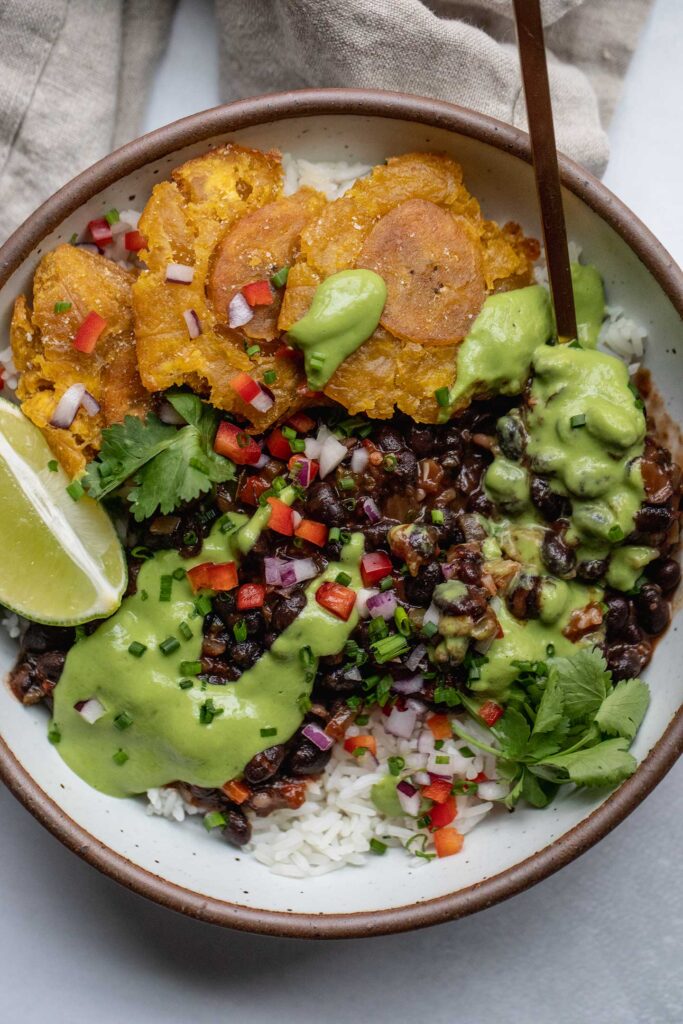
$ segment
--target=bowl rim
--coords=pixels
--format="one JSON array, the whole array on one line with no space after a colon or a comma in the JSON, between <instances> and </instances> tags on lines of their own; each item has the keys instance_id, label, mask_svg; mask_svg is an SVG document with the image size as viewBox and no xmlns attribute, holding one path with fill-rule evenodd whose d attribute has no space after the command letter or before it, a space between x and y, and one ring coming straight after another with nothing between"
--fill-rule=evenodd
<instances>
[{"instance_id":1,"label":"bowl rim","mask_svg":"<svg viewBox=\"0 0 683 1024\"><path fill-rule=\"evenodd\" d=\"M331 914L272 911L248 907L195 893L135 864L88 833L39 787L0 736L0 777L13 794L55 838L96 868L133 891L168 908L211 923L269 935L302 938L351 938L401 932L467 916L523 891L557 871L594 845L629 815L667 773L683 751L683 711L681 707L634 774L581 823L523 861L479 883L433 899L384 910ZM529 137L525 132L480 113L439 100L386 91L363 89L309 89L252 97L185 117L126 144L75 177L40 206L9 238L0 249L0 289L43 238L94 195L126 175L181 148L220 135L274 121L318 115L357 115L411 121L475 139L531 164ZM683 317L683 274L669 254L644 224L592 174L563 154L559 156L562 183L620 235L652 275L679 314Z\"/></svg>"}]
</instances>

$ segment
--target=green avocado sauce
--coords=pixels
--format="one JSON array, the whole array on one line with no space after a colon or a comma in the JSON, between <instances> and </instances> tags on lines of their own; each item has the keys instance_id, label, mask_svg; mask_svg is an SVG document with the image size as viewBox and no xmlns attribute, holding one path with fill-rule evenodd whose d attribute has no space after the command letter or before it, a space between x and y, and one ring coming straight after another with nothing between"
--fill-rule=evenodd
<instances>
[{"instance_id":1,"label":"green avocado sauce","mask_svg":"<svg viewBox=\"0 0 683 1024\"><path fill-rule=\"evenodd\" d=\"M53 723L62 735L57 750L69 766L92 787L114 796L132 795L179 779L202 787L217 787L240 774L249 760L262 749L289 739L303 720L303 703L309 696L319 657L339 653L358 621L355 609L346 623L326 611L314 598L320 584L343 571L351 577L350 587L360 588L359 562L363 551L363 535L353 534L340 557L309 585L305 608L262 657L234 683L223 685L203 684L180 664L199 660L202 641L202 619L187 577L173 581L170 601L159 601L161 578L205 561L238 561L241 552L255 543L254 522L241 515L229 514L237 529L229 537L215 526L198 557L183 560L176 551L163 551L143 564L138 577L138 592L124 600L119 610L91 635L79 641L69 652L62 676L54 692ZM106 713L91 725L73 707L92 698L99 700ZM160 642L174 635L181 645L167 656L160 649ZM132 642L144 644L147 649L139 659L128 651ZM193 635L185 640L179 623L187 623ZM192 678L193 687L184 689L179 686L184 677ZM267 517L260 515L260 528L266 525Z\"/></svg>"},{"instance_id":2,"label":"green avocado sauce","mask_svg":"<svg viewBox=\"0 0 683 1024\"><path fill-rule=\"evenodd\" d=\"M571 266L571 274L577 324L578 342L585 348L596 348L600 328L605 317L605 298L603 282L598 270L592 265L573 262Z\"/></svg>"},{"instance_id":3,"label":"green avocado sauce","mask_svg":"<svg viewBox=\"0 0 683 1024\"><path fill-rule=\"evenodd\" d=\"M306 315L287 331L288 339L304 352L307 380L312 390L322 390L341 363L372 335L378 325L387 295L386 285L382 277L368 269L344 270L330 276L316 289L311 306Z\"/></svg>"}]
</instances>

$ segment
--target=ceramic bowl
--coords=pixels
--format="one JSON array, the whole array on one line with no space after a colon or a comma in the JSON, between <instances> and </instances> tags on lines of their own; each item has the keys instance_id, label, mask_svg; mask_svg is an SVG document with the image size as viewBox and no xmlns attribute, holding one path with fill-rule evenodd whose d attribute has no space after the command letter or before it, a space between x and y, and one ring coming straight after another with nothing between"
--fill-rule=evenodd
<instances>
[{"instance_id":1,"label":"ceramic bowl","mask_svg":"<svg viewBox=\"0 0 683 1024\"><path fill-rule=\"evenodd\" d=\"M274 876L247 855L209 838L197 824L181 825L146 815L143 800L118 800L101 795L72 774L46 740L46 711L21 707L6 687L0 687L0 775L19 800L71 850L126 886L169 907L215 923L277 935L347 937L405 930L467 915L525 889L565 865L604 836L632 811L674 763L683 742L683 715L677 714L683 693L680 648L675 622L658 646L647 674L654 698L633 748L640 765L634 776L613 793L566 793L543 812L520 808L513 817L497 812L468 837L463 854L425 865L395 851L364 866L302 881ZM444 150L462 163L466 182L490 218L513 219L538 236L534 183L527 135L501 123L446 103L381 92L334 90L291 93L248 100L188 117L125 146L80 175L40 207L0 250L0 316L6 329L15 295L29 288L39 256L111 207L142 207L154 184L166 177L174 166L229 139L264 149L276 148L313 160L347 160L373 164L408 150ZM683 306L683 277L666 252L634 215L583 169L563 157L561 166L569 234L604 274L609 303L626 307L648 330L647 361L672 421L683 420L683 334L680 317ZM14 655L11 642L1 637L0 667L6 671Z\"/></svg>"}]
</instances>

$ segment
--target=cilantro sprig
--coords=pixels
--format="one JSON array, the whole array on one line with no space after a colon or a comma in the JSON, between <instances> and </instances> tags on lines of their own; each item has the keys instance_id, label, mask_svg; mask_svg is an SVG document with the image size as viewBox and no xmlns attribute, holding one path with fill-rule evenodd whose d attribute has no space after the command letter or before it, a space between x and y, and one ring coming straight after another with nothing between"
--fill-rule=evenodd
<instances>
[{"instance_id":1,"label":"cilantro sprig","mask_svg":"<svg viewBox=\"0 0 683 1024\"><path fill-rule=\"evenodd\" d=\"M151 412L144 421L128 415L122 423L105 428L102 433L102 447L98 458L89 464L84 480L86 489L93 498L100 500L130 479L134 485L128 496L134 518L141 521L159 511L166 515L183 502L192 500L209 490L212 484L233 479L235 474L234 463L213 451L213 444L220 417L219 413L194 395L180 392L167 394L166 398L188 424L180 429L162 422Z\"/></svg>"},{"instance_id":2,"label":"cilantro sprig","mask_svg":"<svg viewBox=\"0 0 683 1024\"><path fill-rule=\"evenodd\" d=\"M452 722L454 731L470 745L496 756L499 775L512 783L505 803L511 810L521 798L536 807L544 807L553 799L559 785L567 783L591 787L614 787L630 776L636 768L636 761L628 749L644 717L649 701L648 687L640 679L629 679L613 685L611 675L601 654L596 650L581 649L570 658L552 658L536 673L527 672L524 681L525 689L518 687L504 713L490 728L496 747L482 742L457 721ZM460 694L465 707L480 725L479 704L466 694Z\"/></svg>"}]
</instances>

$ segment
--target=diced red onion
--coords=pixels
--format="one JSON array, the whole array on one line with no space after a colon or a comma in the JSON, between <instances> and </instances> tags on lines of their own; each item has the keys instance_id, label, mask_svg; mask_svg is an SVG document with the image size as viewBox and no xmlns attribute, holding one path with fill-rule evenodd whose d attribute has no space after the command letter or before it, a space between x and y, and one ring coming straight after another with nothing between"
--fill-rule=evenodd
<instances>
[{"instance_id":1,"label":"diced red onion","mask_svg":"<svg viewBox=\"0 0 683 1024\"><path fill-rule=\"evenodd\" d=\"M385 718L383 722L385 730L390 734L399 738L408 739L411 737L417 720L417 712L412 708L405 707L405 710L400 710L396 704L391 709L389 716Z\"/></svg>"},{"instance_id":2,"label":"diced red onion","mask_svg":"<svg viewBox=\"0 0 683 1024\"><path fill-rule=\"evenodd\" d=\"M106 710L97 698L92 698L85 701L81 701L74 705L75 710L83 717L86 722L93 724L106 713Z\"/></svg>"},{"instance_id":3,"label":"diced red onion","mask_svg":"<svg viewBox=\"0 0 683 1024\"><path fill-rule=\"evenodd\" d=\"M119 211L119 223L123 224L127 230L138 230L139 221L141 216L141 212L131 209L127 209Z\"/></svg>"},{"instance_id":4,"label":"diced red onion","mask_svg":"<svg viewBox=\"0 0 683 1024\"><path fill-rule=\"evenodd\" d=\"M268 388L263 385L259 385L260 389L259 393L250 401L250 404L261 413L266 413L271 409L275 401L273 394Z\"/></svg>"},{"instance_id":5,"label":"diced red onion","mask_svg":"<svg viewBox=\"0 0 683 1024\"><path fill-rule=\"evenodd\" d=\"M307 437L309 438L305 438L305 454L308 459L316 460L320 457L321 443L315 438Z\"/></svg>"},{"instance_id":6,"label":"diced red onion","mask_svg":"<svg viewBox=\"0 0 683 1024\"><path fill-rule=\"evenodd\" d=\"M314 561L312 558L303 558L294 560L295 570L297 582L303 582L314 577L318 574L318 570Z\"/></svg>"},{"instance_id":7,"label":"diced red onion","mask_svg":"<svg viewBox=\"0 0 683 1024\"><path fill-rule=\"evenodd\" d=\"M392 619L397 606L397 598L394 590L389 590L384 592L380 592L370 597L366 603L368 611L371 617L376 618L380 617L386 620Z\"/></svg>"},{"instance_id":8,"label":"diced red onion","mask_svg":"<svg viewBox=\"0 0 683 1024\"><path fill-rule=\"evenodd\" d=\"M420 796L418 791L411 784L404 780L398 783L396 790L401 807L405 814L416 817L419 813L420 805Z\"/></svg>"},{"instance_id":9,"label":"diced red onion","mask_svg":"<svg viewBox=\"0 0 683 1024\"><path fill-rule=\"evenodd\" d=\"M322 751L328 751L335 741L329 736L317 725L313 723L308 723L302 730L302 735L311 741L316 747Z\"/></svg>"},{"instance_id":10,"label":"diced red onion","mask_svg":"<svg viewBox=\"0 0 683 1024\"><path fill-rule=\"evenodd\" d=\"M50 425L57 428L66 429L70 427L77 413L86 390L84 385L77 383L70 386L62 396L57 405L50 421Z\"/></svg>"},{"instance_id":11,"label":"diced red onion","mask_svg":"<svg viewBox=\"0 0 683 1024\"><path fill-rule=\"evenodd\" d=\"M82 406L88 415L93 416L97 415L100 411L101 406L94 397L85 389L81 401Z\"/></svg>"},{"instance_id":12,"label":"diced red onion","mask_svg":"<svg viewBox=\"0 0 683 1024\"><path fill-rule=\"evenodd\" d=\"M312 481L313 477L313 471L312 460L305 458L297 461L296 476L296 482L303 487L308 487Z\"/></svg>"},{"instance_id":13,"label":"diced red onion","mask_svg":"<svg viewBox=\"0 0 683 1024\"><path fill-rule=\"evenodd\" d=\"M262 468L270 461L270 457L268 453L263 452L256 463L254 464L256 468Z\"/></svg>"},{"instance_id":14,"label":"diced red onion","mask_svg":"<svg viewBox=\"0 0 683 1024\"><path fill-rule=\"evenodd\" d=\"M318 440L321 444L319 458L319 469L321 480L335 469L348 456L348 449L338 441L338 440L323 424L318 433Z\"/></svg>"},{"instance_id":15,"label":"diced red onion","mask_svg":"<svg viewBox=\"0 0 683 1024\"><path fill-rule=\"evenodd\" d=\"M484 801L491 801L501 799L507 795L510 787L503 783L496 781L485 781L478 784L477 796Z\"/></svg>"},{"instance_id":16,"label":"diced red onion","mask_svg":"<svg viewBox=\"0 0 683 1024\"><path fill-rule=\"evenodd\" d=\"M351 458L351 470L355 473L362 473L365 469L368 463L369 457L369 451L362 445L353 450Z\"/></svg>"},{"instance_id":17,"label":"diced red onion","mask_svg":"<svg viewBox=\"0 0 683 1024\"><path fill-rule=\"evenodd\" d=\"M186 421L169 402L163 401L159 408L159 419L164 423L170 425L181 425L186 424Z\"/></svg>"},{"instance_id":18,"label":"diced red onion","mask_svg":"<svg viewBox=\"0 0 683 1024\"><path fill-rule=\"evenodd\" d=\"M416 713L418 719L424 716L428 710L422 699L416 699L413 697L409 697L406 701L406 707L413 709Z\"/></svg>"},{"instance_id":19,"label":"diced red onion","mask_svg":"<svg viewBox=\"0 0 683 1024\"><path fill-rule=\"evenodd\" d=\"M283 559L276 557L266 557L264 561L265 580L268 585L285 588L291 587L306 580L314 578L318 572L315 562L311 558L293 559Z\"/></svg>"},{"instance_id":20,"label":"diced red onion","mask_svg":"<svg viewBox=\"0 0 683 1024\"><path fill-rule=\"evenodd\" d=\"M440 613L434 602L432 602L424 615L423 624L434 623L432 624L438 625L440 618Z\"/></svg>"},{"instance_id":21,"label":"diced red onion","mask_svg":"<svg viewBox=\"0 0 683 1024\"><path fill-rule=\"evenodd\" d=\"M365 497L363 500L362 505L364 512L371 523L377 523L381 518L381 514L377 505L371 497Z\"/></svg>"},{"instance_id":22,"label":"diced red onion","mask_svg":"<svg viewBox=\"0 0 683 1024\"><path fill-rule=\"evenodd\" d=\"M416 675L405 678L393 680L392 689L393 690L404 695L408 695L419 692L422 688L424 681L423 675Z\"/></svg>"},{"instance_id":23,"label":"diced red onion","mask_svg":"<svg viewBox=\"0 0 683 1024\"><path fill-rule=\"evenodd\" d=\"M430 785L431 781L432 781L429 775L426 771L417 771L412 773L412 778L414 782L421 786L425 786Z\"/></svg>"},{"instance_id":24,"label":"diced red onion","mask_svg":"<svg viewBox=\"0 0 683 1024\"><path fill-rule=\"evenodd\" d=\"M418 738L417 745L418 752L424 754L431 754L434 750L434 737L429 729L423 729Z\"/></svg>"},{"instance_id":25,"label":"diced red onion","mask_svg":"<svg viewBox=\"0 0 683 1024\"><path fill-rule=\"evenodd\" d=\"M445 579L450 580L454 576L457 569L457 563L441 563L441 570L443 575Z\"/></svg>"},{"instance_id":26,"label":"diced red onion","mask_svg":"<svg viewBox=\"0 0 683 1024\"><path fill-rule=\"evenodd\" d=\"M228 310L228 322L230 328L235 328L243 326L251 321L254 315L254 311L242 294L241 292L237 292L229 303Z\"/></svg>"},{"instance_id":27,"label":"diced red onion","mask_svg":"<svg viewBox=\"0 0 683 1024\"><path fill-rule=\"evenodd\" d=\"M411 671L415 671L427 654L426 646L423 644L418 644L411 652L405 662L406 668Z\"/></svg>"},{"instance_id":28,"label":"diced red onion","mask_svg":"<svg viewBox=\"0 0 683 1024\"><path fill-rule=\"evenodd\" d=\"M280 585L285 588L289 588L297 584L297 576L295 566L293 561L285 561L280 568Z\"/></svg>"},{"instance_id":29,"label":"diced red onion","mask_svg":"<svg viewBox=\"0 0 683 1024\"><path fill-rule=\"evenodd\" d=\"M201 324L197 313L192 309L187 309L182 314L187 326L189 337L192 339L199 337L201 333Z\"/></svg>"},{"instance_id":30,"label":"diced red onion","mask_svg":"<svg viewBox=\"0 0 683 1024\"><path fill-rule=\"evenodd\" d=\"M166 265L165 278L166 281L172 283L179 283L188 284L192 283L194 276L194 268L190 266L178 263L170 263Z\"/></svg>"},{"instance_id":31,"label":"diced red onion","mask_svg":"<svg viewBox=\"0 0 683 1024\"><path fill-rule=\"evenodd\" d=\"M280 564L282 560L276 557L266 557L264 560L264 571L266 584L273 586L281 586L281 579Z\"/></svg>"},{"instance_id":32,"label":"diced red onion","mask_svg":"<svg viewBox=\"0 0 683 1024\"><path fill-rule=\"evenodd\" d=\"M356 609L360 617L364 618L368 617L369 613L367 605L368 600L379 593L379 591L375 589L360 588L357 592L356 601Z\"/></svg>"},{"instance_id":33,"label":"diced red onion","mask_svg":"<svg viewBox=\"0 0 683 1024\"><path fill-rule=\"evenodd\" d=\"M302 521L303 517L298 511L292 510L292 521L294 529L298 528Z\"/></svg>"}]
</instances>

